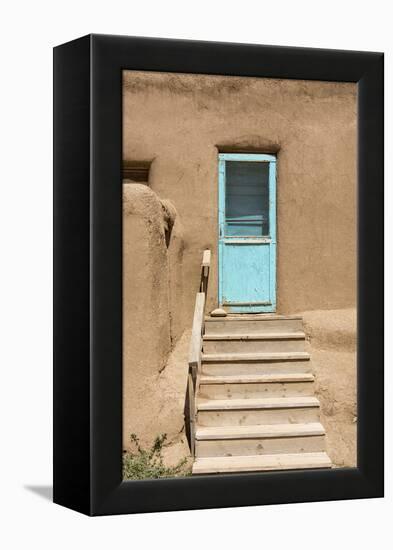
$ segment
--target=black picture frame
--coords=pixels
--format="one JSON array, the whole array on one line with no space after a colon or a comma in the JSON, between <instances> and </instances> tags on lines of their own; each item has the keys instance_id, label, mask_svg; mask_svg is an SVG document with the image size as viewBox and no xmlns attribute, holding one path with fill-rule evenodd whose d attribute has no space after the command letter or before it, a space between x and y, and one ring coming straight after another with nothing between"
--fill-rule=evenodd
<instances>
[{"instance_id":1,"label":"black picture frame","mask_svg":"<svg viewBox=\"0 0 393 550\"><path fill-rule=\"evenodd\" d=\"M384 449L383 378L383 53L376 53L100 35L89 35L54 48L54 502L89 515L100 515L379 497L383 496ZM352 82L358 83L358 388L357 468L220 475L122 482L122 195L121 191L122 141L122 69Z\"/></svg>"}]
</instances>

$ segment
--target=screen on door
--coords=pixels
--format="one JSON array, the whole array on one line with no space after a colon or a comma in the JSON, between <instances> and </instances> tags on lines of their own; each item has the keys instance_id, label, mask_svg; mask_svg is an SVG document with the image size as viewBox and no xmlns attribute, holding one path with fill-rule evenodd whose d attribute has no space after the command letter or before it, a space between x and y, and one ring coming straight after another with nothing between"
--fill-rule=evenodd
<instances>
[{"instance_id":1,"label":"screen on door","mask_svg":"<svg viewBox=\"0 0 393 550\"><path fill-rule=\"evenodd\" d=\"M225 236L269 236L269 163L263 162L226 161L226 168L225 231Z\"/></svg>"}]
</instances>

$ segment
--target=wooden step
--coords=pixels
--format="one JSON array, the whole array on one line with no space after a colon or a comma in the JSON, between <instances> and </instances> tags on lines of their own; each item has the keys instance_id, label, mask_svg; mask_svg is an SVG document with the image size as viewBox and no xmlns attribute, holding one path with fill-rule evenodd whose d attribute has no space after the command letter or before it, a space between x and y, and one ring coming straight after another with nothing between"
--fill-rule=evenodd
<instances>
[{"instance_id":1,"label":"wooden step","mask_svg":"<svg viewBox=\"0 0 393 550\"><path fill-rule=\"evenodd\" d=\"M201 371L203 375L220 376L225 376L229 375L238 376L266 375L287 374L295 373L297 374L306 373L311 374L312 368L312 363L308 360L302 360L300 361L264 361L260 362L256 361L230 361L232 362L220 361L216 362L210 361L202 363Z\"/></svg>"},{"instance_id":2,"label":"wooden step","mask_svg":"<svg viewBox=\"0 0 393 550\"><path fill-rule=\"evenodd\" d=\"M273 383L306 382L310 382L314 381L314 375L310 373L273 373L273 374L237 375L201 375L200 380L200 384L235 384L268 383Z\"/></svg>"},{"instance_id":3,"label":"wooden step","mask_svg":"<svg viewBox=\"0 0 393 550\"><path fill-rule=\"evenodd\" d=\"M292 352L300 352L304 351L305 336L304 332L291 332L293 333L283 332L279 333L265 332L266 333L252 334L205 334L203 340L203 347L204 353L257 353Z\"/></svg>"},{"instance_id":4,"label":"wooden step","mask_svg":"<svg viewBox=\"0 0 393 550\"><path fill-rule=\"evenodd\" d=\"M257 399L253 398L239 399L198 399L197 404L197 422L198 426L231 426L277 424L283 424L287 423L291 424L300 423L319 422L319 401L314 397L278 397L274 398L261 398Z\"/></svg>"},{"instance_id":5,"label":"wooden step","mask_svg":"<svg viewBox=\"0 0 393 550\"><path fill-rule=\"evenodd\" d=\"M224 318L217 318L205 317L205 331L207 335L214 334L246 334L266 332L293 332L302 331L303 327L303 322L300 316L259 315L248 315L242 314L237 316L231 315Z\"/></svg>"},{"instance_id":6,"label":"wooden step","mask_svg":"<svg viewBox=\"0 0 393 550\"><path fill-rule=\"evenodd\" d=\"M212 321L221 321L219 320L234 321L238 320L245 321L256 320L260 321L279 320L301 320L303 319L301 315L294 314L290 315L273 313L235 313L231 312L233 313L228 313L226 317L213 317L210 315L205 315L205 320Z\"/></svg>"},{"instance_id":7,"label":"wooden step","mask_svg":"<svg viewBox=\"0 0 393 550\"><path fill-rule=\"evenodd\" d=\"M202 353L202 361L205 363L212 362L216 363L221 362L245 362L243 361L252 362L268 362L277 361L281 362L286 361L300 361L304 360L306 361L310 359L309 353L305 352L276 352L268 353L208 353Z\"/></svg>"},{"instance_id":8,"label":"wooden step","mask_svg":"<svg viewBox=\"0 0 393 550\"><path fill-rule=\"evenodd\" d=\"M313 395L314 391L314 376L310 373L278 373L274 374L245 375L243 376L236 375L228 376L223 375L217 376L201 375L200 380L199 394L201 398L213 399L238 398L269 397L269 396L284 397L306 395Z\"/></svg>"},{"instance_id":9,"label":"wooden step","mask_svg":"<svg viewBox=\"0 0 393 550\"><path fill-rule=\"evenodd\" d=\"M196 433L196 457L220 456L234 456L304 452L319 452L325 450L325 431L320 423L303 424L261 425L248 426L198 427Z\"/></svg>"},{"instance_id":10,"label":"wooden step","mask_svg":"<svg viewBox=\"0 0 393 550\"><path fill-rule=\"evenodd\" d=\"M278 398L243 399L225 399L221 400L213 399L214 400L200 399L197 400L197 407L198 411L223 410L238 410L273 409L294 408L319 407L319 402L317 398L313 397L304 397Z\"/></svg>"},{"instance_id":11,"label":"wooden step","mask_svg":"<svg viewBox=\"0 0 393 550\"><path fill-rule=\"evenodd\" d=\"M275 438L262 438L215 440L204 440L196 441L195 452L195 457L232 456L239 456L262 455L313 452L320 452L325 451L325 437L323 436L307 436Z\"/></svg>"},{"instance_id":12,"label":"wooden step","mask_svg":"<svg viewBox=\"0 0 393 550\"><path fill-rule=\"evenodd\" d=\"M263 425L239 426L208 427L198 427L196 431L196 440L231 439L272 438L294 437L301 436L314 436L325 435L325 430L321 423L293 424Z\"/></svg>"},{"instance_id":13,"label":"wooden step","mask_svg":"<svg viewBox=\"0 0 393 550\"><path fill-rule=\"evenodd\" d=\"M298 352L296 353L270 353L232 354L202 354L202 374L211 375L252 375L263 374L286 373L296 372L297 373L307 373L311 372L310 354L303 352Z\"/></svg>"},{"instance_id":14,"label":"wooden step","mask_svg":"<svg viewBox=\"0 0 393 550\"><path fill-rule=\"evenodd\" d=\"M312 452L308 453L299 453L245 456L227 457L219 457L197 458L194 463L192 473L197 475L203 474L226 473L281 470L305 469L322 468L330 468L332 464L328 456L325 452Z\"/></svg>"},{"instance_id":15,"label":"wooden step","mask_svg":"<svg viewBox=\"0 0 393 550\"><path fill-rule=\"evenodd\" d=\"M270 332L251 334L205 334L203 337L204 340L208 341L235 340L233 341L264 340L279 340L292 339L296 340L305 338L305 333L298 331L296 332L278 332L276 333Z\"/></svg>"}]
</instances>

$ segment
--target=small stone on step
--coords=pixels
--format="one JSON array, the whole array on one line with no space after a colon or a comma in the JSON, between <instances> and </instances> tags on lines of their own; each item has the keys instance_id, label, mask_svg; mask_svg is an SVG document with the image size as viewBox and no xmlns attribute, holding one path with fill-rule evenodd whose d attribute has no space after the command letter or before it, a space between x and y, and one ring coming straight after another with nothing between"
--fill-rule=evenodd
<instances>
[{"instance_id":1,"label":"small stone on step","mask_svg":"<svg viewBox=\"0 0 393 550\"><path fill-rule=\"evenodd\" d=\"M227 316L227 312L223 309L222 308L218 308L214 310L210 313L211 318L212 317L225 317Z\"/></svg>"}]
</instances>

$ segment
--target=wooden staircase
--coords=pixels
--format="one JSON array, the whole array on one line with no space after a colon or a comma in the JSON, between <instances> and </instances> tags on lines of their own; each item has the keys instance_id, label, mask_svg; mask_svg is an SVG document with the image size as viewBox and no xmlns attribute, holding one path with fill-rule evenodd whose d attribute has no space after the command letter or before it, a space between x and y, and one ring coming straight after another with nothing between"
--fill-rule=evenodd
<instances>
[{"instance_id":1,"label":"wooden staircase","mask_svg":"<svg viewBox=\"0 0 393 550\"><path fill-rule=\"evenodd\" d=\"M204 474L331 467L331 462L325 451L325 431L319 420L319 401L314 395L314 377L311 371L309 354L304 350L305 339L302 318L295 316L261 315L241 315L222 318L206 317L204 324L202 347L195 384L193 439L195 459L192 474Z\"/></svg>"}]
</instances>

